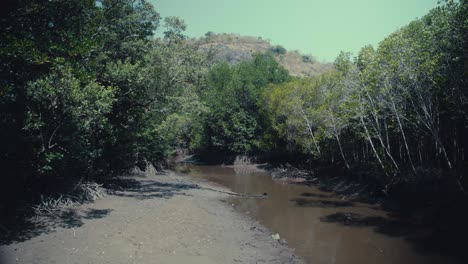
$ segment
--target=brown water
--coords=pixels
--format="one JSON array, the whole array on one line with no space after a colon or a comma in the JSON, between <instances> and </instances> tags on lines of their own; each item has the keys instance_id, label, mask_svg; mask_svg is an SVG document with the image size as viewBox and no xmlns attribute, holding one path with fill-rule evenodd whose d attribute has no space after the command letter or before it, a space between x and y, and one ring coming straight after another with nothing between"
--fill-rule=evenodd
<instances>
[{"instance_id":1,"label":"brown water","mask_svg":"<svg viewBox=\"0 0 468 264\"><path fill-rule=\"evenodd\" d=\"M183 165L190 169L187 175L215 183L240 193L259 194L268 193L269 198L265 199L238 197L231 198L228 202L233 204L237 210L249 215L270 229L273 233L277 233L309 263L320 264L331 263L342 264L392 263L441 264L462 263L448 257L437 254L437 250L425 250L418 241L427 230L416 229L401 219L396 219L375 205L346 202L331 193L321 191L316 187L291 184L272 180L268 173L246 168L236 168L217 166Z\"/></svg>"}]
</instances>

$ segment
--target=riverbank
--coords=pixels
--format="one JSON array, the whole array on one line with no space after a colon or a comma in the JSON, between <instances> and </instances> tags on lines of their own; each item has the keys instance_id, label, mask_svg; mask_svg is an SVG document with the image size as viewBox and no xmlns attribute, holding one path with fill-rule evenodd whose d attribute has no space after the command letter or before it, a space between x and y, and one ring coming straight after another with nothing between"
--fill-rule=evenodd
<instances>
[{"instance_id":1,"label":"riverbank","mask_svg":"<svg viewBox=\"0 0 468 264\"><path fill-rule=\"evenodd\" d=\"M0 249L0 264L17 263L156 263L222 263L302 263L301 259L296 256L290 248L272 238L272 233L248 217L239 213L229 204L221 201L228 198L227 194L200 188L209 184L205 182L193 182L183 177L170 172L162 175L150 174L136 178L123 178L109 185L113 189L112 194L91 204L86 204L53 217L41 217L29 222L13 236L1 240ZM219 186L209 188L221 189Z\"/></svg>"},{"instance_id":2,"label":"riverbank","mask_svg":"<svg viewBox=\"0 0 468 264\"><path fill-rule=\"evenodd\" d=\"M209 181L239 193L266 193L269 199L252 199L239 196L233 197L229 200L237 210L253 218L286 240L307 263L366 264L380 263L385 264L401 263L422 264L453 264L466 263L466 252L463 248L464 240L462 223L464 211L450 209L452 215L433 212L434 207L416 208L405 210L397 205L391 209L378 203L368 203L348 198L343 195L323 190L317 183L311 184L297 183L291 184L284 181L274 180L269 172L255 169L255 165L242 166L234 165L208 165L180 164L179 169L189 177Z\"/></svg>"},{"instance_id":3,"label":"riverbank","mask_svg":"<svg viewBox=\"0 0 468 264\"><path fill-rule=\"evenodd\" d=\"M307 168L300 168L287 164L281 165L262 165L261 168L267 170L275 180L288 183L316 187L322 191L332 193L344 203L364 203L371 204L386 212L394 218L394 222L387 227L390 233L400 233L396 230L404 230L398 235L408 235L413 232L408 230L421 230L424 235L417 238L408 238L414 240L420 249L427 252L435 252L460 259L464 262L468 261L468 255L462 246L468 234L468 229L466 225L468 218L468 195L459 191L453 184L444 178L437 178L432 175L427 176L436 180L431 181L425 180L417 180L400 183L387 189L375 179L369 179L369 173L361 171L347 172L325 167ZM348 214L338 214L333 216L333 221L350 226L360 226L369 224L361 216L350 213Z\"/></svg>"}]
</instances>

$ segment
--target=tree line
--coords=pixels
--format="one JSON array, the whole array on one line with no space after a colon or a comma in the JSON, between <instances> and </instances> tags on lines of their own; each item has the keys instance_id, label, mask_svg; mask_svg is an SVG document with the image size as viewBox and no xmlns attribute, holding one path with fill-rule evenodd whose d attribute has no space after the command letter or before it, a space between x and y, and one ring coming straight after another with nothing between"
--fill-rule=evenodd
<instances>
[{"instance_id":1,"label":"tree line","mask_svg":"<svg viewBox=\"0 0 468 264\"><path fill-rule=\"evenodd\" d=\"M372 46L364 46L354 59L350 53L341 53L335 61L336 71L309 79L296 79L283 84L270 86L263 92L261 100L262 110L266 113L275 133L289 143L282 148L306 152L318 159L341 165L347 169L368 168L367 174L379 182L387 189L407 184L431 183L436 184L441 177L448 180L464 192L467 163L468 129L468 1L446 1L421 18L413 21L384 39L375 50Z\"/></svg>"},{"instance_id":2,"label":"tree line","mask_svg":"<svg viewBox=\"0 0 468 264\"><path fill-rule=\"evenodd\" d=\"M467 163L468 131L468 1L444 1L422 18L415 20L386 37L376 48L369 45L362 48L354 58L351 53L342 52L334 62L336 70L310 78L290 77L273 60L266 63L260 61L269 55L257 55L253 61L234 66L218 65L210 70L205 84L207 88L200 87L206 95L200 98L211 110L205 125L204 136L208 138L203 146L238 154L285 153L307 155L314 160L360 173L362 177L379 185L386 191L398 189L404 186L436 188L443 181L460 192L465 192Z\"/></svg>"},{"instance_id":3,"label":"tree line","mask_svg":"<svg viewBox=\"0 0 468 264\"><path fill-rule=\"evenodd\" d=\"M468 1L448 1L384 39L375 50L372 46L365 46L354 59L349 53L341 53L335 62L335 70L315 77L307 78L292 77L277 62L271 53L255 54L252 60L235 64L217 63L211 51L200 51L191 45L184 33L186 24L177 17L161 18L152 5L143 0L20 0L10 2L1 10L0 73L0 166L5 188L40 193L52 192L78 181L101 181L127 172L136 166L142 169L149 164L163 167L164 160L177 149L201 150L239 155L254 155L262 153L286 153L301 154L348 169L365 168L384 186L391 187L402 183L447 176L462 190L464 186L463 170L467 165L467 57ZM162 37L154 37L155 30L162 30Z\"/></svg>"},{"instance_id":4,"label":"tree line","mask_svg":"<svg viewBox=\"0 0 468 264\"><path fill-rule=\"evenodd\" d=\"M3 199L11 199L13 195L33 200L44 194L52 194L84 181L102 181L128 172L136 167L143 169L149 164L162 169L166 158L178 149L196 151L201 149L249 154L259 150L255 139L261 135L261 118L257 116L259 92L270 83L279 83L290 78L287 72L269 54L256 54L253 60L234 65L216 62L213 52L200 51L183 35L187 25L177 17L162 18L150 3L144 0L67 0L59 1L37 0L6 1L1 11L0 71L1 90L0 95L0 166L4 183ZM160 37L154 37L158 30L162 32Z\"/></svg>"},{"instance_id":5,"label":"tree line","mask_svg":"<svg viewBox=\"0 0 468 264\"><path fill-rule=\"evenodd\" d=\"M144 167L148 163L159 164L172 145L173 136L167 130L174 113L184 112L178 123L205 110L197 102L195 90L206 68L204 57L185 44L183 32L186 26L181 19L175 17L161 18L152 5L143 0L67 0L59 1L37 0L6 1L1 11L0 72L0 165L5 193L10 194L9 190L34 191L38 193L50 193L78 181L99 181L128 171L135 166ZM163 31L163 38L154 39L154 33L160 27Z\"/></svg>"}]
</instances>

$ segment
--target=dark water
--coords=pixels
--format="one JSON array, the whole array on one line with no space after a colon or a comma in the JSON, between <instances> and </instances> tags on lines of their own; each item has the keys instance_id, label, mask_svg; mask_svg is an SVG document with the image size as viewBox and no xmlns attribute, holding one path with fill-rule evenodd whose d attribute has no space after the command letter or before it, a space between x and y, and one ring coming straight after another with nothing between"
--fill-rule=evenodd
<instances>
[{"instance_id":1,"label":"dark water","mask_svg":"<svg viewBox=\"0 0 468 264\"><path fill-rule=\"evenodd\" d=\"M338 197L330 193L320 191L317 187L283 183L277 181L273 181L268 173L246 168L236 168L217 166L182 165L189 176L210 181L216 184L229 188L233 191L243 193L258 194L269 193L269 199L234 197L228 201L238 210L252 217L287 241L292 248L309 263L320 264L324 263L351 264L399 263L434 264L451 264L460 262L447 256L441 255L436 248L429 249L424 246L424 237L428 231L420 227L416 228L412 223L395 217L375 205L343 201Z\"/></svg>"}]
</instances>

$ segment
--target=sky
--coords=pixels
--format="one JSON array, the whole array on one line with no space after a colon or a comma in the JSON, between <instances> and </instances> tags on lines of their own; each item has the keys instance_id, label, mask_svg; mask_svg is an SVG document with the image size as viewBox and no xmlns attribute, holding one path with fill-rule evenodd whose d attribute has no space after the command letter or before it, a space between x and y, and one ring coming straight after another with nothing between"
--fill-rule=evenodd
<instances>
[{"instance_id":1,"label":"sky","mask_svg":"<svg viewBox=\"0 0 468 264\"><path fill-rule=\"evenodd\" d=\"M232 33L251 36L260 36L271 41L273 45L281 45L289 50L298 50L305 54L310 54L320 61L325 62L332 62L341 51L349 51L357 54L361 47L370 44L376 47L386 36L415 19L423 16L431 9L437 6L437 0L290 0L149 0L162 17L177 16L184 19L188 27L186 33L190 37L199 37L210 31L217 33Z\"/></svg>"}]
</instances>

